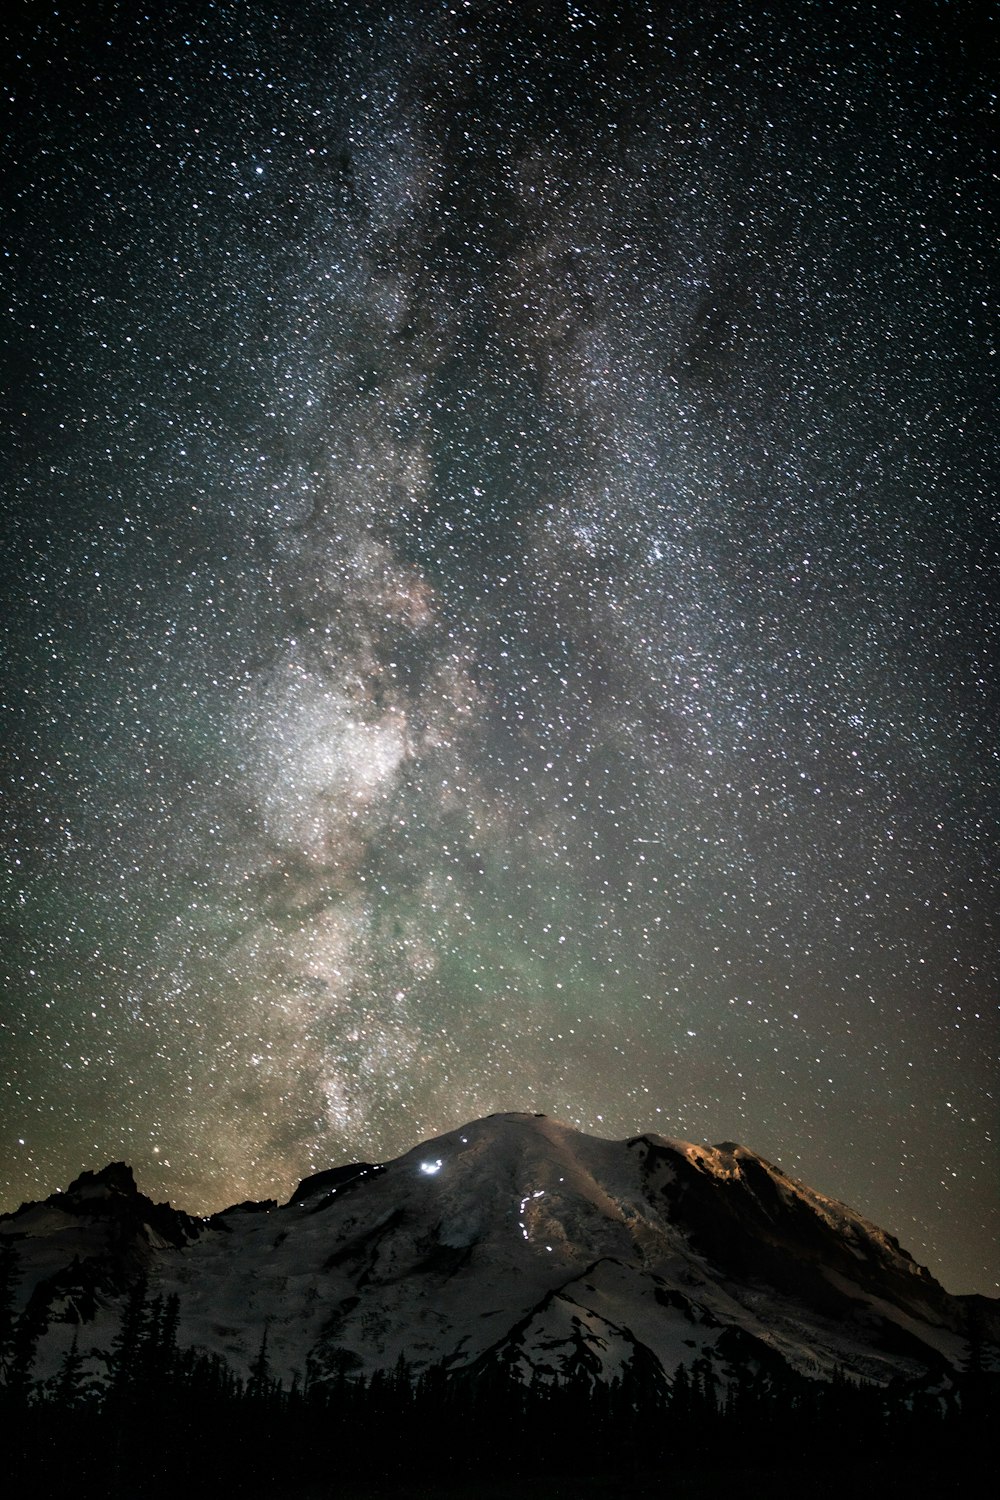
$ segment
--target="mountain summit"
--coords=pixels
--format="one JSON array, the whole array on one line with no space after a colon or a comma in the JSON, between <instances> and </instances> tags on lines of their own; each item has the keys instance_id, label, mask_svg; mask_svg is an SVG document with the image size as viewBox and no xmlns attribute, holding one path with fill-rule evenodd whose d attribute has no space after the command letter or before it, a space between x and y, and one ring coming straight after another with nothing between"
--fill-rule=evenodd
<instances>
[{"instance_id":1,"label":"mountain summit","mask_svg":"<svg viewBox=\"0 0 1000 1500\"><path fill-rule=\"evenodd\" d=\"M274 1370L313 1378L396 1368L503 1369L558 1379L583 1372L603 1381L635 1370L668 1384L678 1367L697 1363L724 1383L739 1370L782 1367L825 1380L839 1369L882 1384L898 1377L921 1382L945 1377L963 1364L971 1303L981 1326L997 1323L997 1306L986 1299L952 1297L888 1235L844 1206L804 1187L752 1152L731 1142L708 1148L647 1133L619 1143L592 1137L540 1115L502 1114L474 1122L422 1144L393 1162L337 1167L304 1180L286 1204L243 1204L201 1221L143 1197L123 1163L83 1175L66 1191L0 1218L0 1235L17 1243L25 1297L49 1304L51 1358L63 1352L75 1332L81 1350L109 1347L127 1287L144 1274L151 1295L178 1296L180 1341L218 1354L243 1374L250 1368L265 1333Z\"/></svg>"}]
</instances>

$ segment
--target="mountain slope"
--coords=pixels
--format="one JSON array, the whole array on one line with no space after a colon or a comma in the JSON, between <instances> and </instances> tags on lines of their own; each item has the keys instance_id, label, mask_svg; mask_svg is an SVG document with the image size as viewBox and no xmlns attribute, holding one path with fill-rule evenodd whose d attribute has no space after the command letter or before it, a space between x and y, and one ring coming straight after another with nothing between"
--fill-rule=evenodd
<instances>
[{"instance_id":1,"label":"mountain slope","mask_svg":"<svg viewBox=\"0 0 1000 1500\"><path fill-rule=\"evenodd\" d=\"M985 1299L952 1298L889 1236L845 1207L796 1183L752 1152L730 1143L709 1148L647 1134L618 1143L587 1136L539 1115L491 1116L426 1142L393 1162L335 1168L303 1181L286 1206L246 1204L200 1221L143 1197L122 1164L79 1178L69 1190L0 1220L0 1235L16 1237L24 1273L22 1296L53 1294L49 1360L64 1349L79 1323L81 1348L106 1349L115 1333L122 1291L141 1271L155 1294L178 1293L181 1341L217 1352L244 1373L259 1349L265 1327L272 1366L287 1376L392 1369L401 1357L416 1368L481 1369L494 1364L551 1377L582 1371L603 1379L631 1371L666 1382L680 1364L698 1361L720 1378L775 1362L824 1379L839 1367L874 1381L942 1379L965 1358L968 1307L973 1300L995 1336L997 1307Z\"/></svg>"}]
</instances>

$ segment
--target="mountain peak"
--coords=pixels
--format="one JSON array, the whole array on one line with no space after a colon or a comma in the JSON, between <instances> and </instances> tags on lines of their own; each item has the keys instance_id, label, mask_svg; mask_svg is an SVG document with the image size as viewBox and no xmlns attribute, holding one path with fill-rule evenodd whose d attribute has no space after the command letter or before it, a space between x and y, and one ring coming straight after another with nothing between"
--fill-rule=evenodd
<instances>
[{"instance_id":1,"label":"mountain peak","mask_svg":"<svg viewBox=\"0 0 1000 1500\"><path fill-rule=\"evenodd\" d=\"M139 1192L131 1166L122 1161L109 1163L97 1172L85 1170L71 1183L66 1191L66 1196L80 1199L100 1195L115 1194L131 1198L139 1197Z\"/></svg>"}]
</instances>

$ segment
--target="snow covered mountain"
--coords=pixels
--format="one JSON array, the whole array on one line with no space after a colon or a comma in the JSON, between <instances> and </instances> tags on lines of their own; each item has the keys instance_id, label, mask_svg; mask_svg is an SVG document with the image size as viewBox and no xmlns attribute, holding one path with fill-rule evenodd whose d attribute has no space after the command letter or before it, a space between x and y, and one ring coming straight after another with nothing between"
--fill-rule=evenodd
<instances>
[{"instance_id":1,"label":"snow covered mountain","mask_svg":"<svg viewBox=\"0 0 1000 1500\"><path fill-rule=\"evenodd\" d=\"M123 1163L80 1176L68 1190L0 1218L0 1237L13 1240L19 1253L22 1301L49 1302L50 1329L41 1359L52 1366L75 1336L96 1367L118 1328L124 1292L143 1273L152 1295L179 1296L181 1342L216 1352L245 1374L267 1334L271 1367L287 1377L393 1369L401 1357L414 1367L474 1368L500 1363L527 1376L587 1371L602 1379L630 1370L668 1382L679 1364L700 1361L723 1381L738 1370L779 1364L824 1379L838 1367L877 1382L940 1379L963 1362L970 1305L991 1338L1000 1335L999 1305L987 1299L952 1297L888 1235L843 1206L793 1181L753 1152L733 1144L705 1147L646 1134L621 1143L590 1137L541 1115L509 1114L482 1119L423 1144L393 1162L338 1167L303 1181L287 1204L244 1204L200 1220L144 1197Z\"/></svg>"}]
</instances>

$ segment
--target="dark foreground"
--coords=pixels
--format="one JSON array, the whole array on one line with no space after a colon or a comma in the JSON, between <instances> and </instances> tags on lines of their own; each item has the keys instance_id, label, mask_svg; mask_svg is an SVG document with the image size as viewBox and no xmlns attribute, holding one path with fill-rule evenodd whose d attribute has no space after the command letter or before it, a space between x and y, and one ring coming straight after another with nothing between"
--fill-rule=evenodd
<instances>
[{"instance_id":1,"label":"dark foreground","mask_svg":"<svg viewBox=\"0 0 1000 1500\"><path fill-rule=\"evenodd\" d=\"M73 1500L192 1500L221 1494L265 1500L516 1500L716 1500L721 1494L751 1500L791 1495L820 1500L875 1496L881 1500L977 1495L995 1462L992 1448L1000 1378L990 1372L976 1340L963 1373L945 1367L920 1385L903 1381L878 1389L843 1377L824 1384L794 1375L780 1361L731 1365L724 1387L704 1359L678 1369L668 1383L659 1367L631 1368L611 1384L597 1382L586 1369L557 1385L538 1378L528 1386L496 1363L450 1375L440 1368L417 1376L405 1367L362 1380L354 1370L309 1369L307 1380L287 1388L271 1374L265 1339L246 1380L218 1359L177 1345L177 1299L148 1301L140 1283L127 1299L119 1332L95 1371L71 1347L57 1372L43 1379L33 1372L43 1318L29 1309L0 1335L0 1425L5 1434L1 1469L7 1494L72 1495Z\"/></svg>"},{"instance_id":2,"label":"dark foreground","mask_svg":"<svg viewBox=\"0 0 1000 1500\"><path fill-rule=\"evenodd\" d=\"M516 1500L716 1500L721 1494L751 1500L793 1495L818 1500L871 1495L883 1500L977 1494L989 1465L989 1380L965 1382L936 1393L874 1391L845 1381L823 1386L754 1373L721 1397L709 1383L676 1379L670 1389L592 1387L585 1379L560 1387L525 1388L495 1370L460 1379L440 1374L414 1382L405 1371L365 1384L339 1379L285 1392L260 1370L245 1384L211 1363L194 1362L184 1378L151 1381L140 1372L97 1393L65 1380L25 1394L9 1387L3 1395L8 1492L71 1493L75 1500L159 1500L227 1494L272 1500Z\"/></svg>"},{"instance_id":3,"label":"dark foreground","mask_svg":"<svg viewBox=\"0 0 1000 1500\"><path fill-rule=\"evenodd\" d=\"M675 1470L663 1475L638 1478L623 1475L529 1478L499 1483L484 1477L455 1484L394 1485L369 1484L332 1491L319 1489L302 1493L296 1500L325 1500L334 1493L341 1500L621 1500L717 1500L727 1496L737 1500L779 1500L779 1496L807 1500L842 1500L846 1495L861 1500L877 1496L881 1500L930 1500L934 1497L966 1497L983 1489L984 1471L980 1465L975 1472L967 1465L915 1469L900 1461L854 1468L829 1467L829 1455L818 1455L817 1465L806 1468L718 1468L707 1465L697 1471ZM291 1497L292 1491L274 1490L272 1496Z\"/></svg>"}]
</instances>

